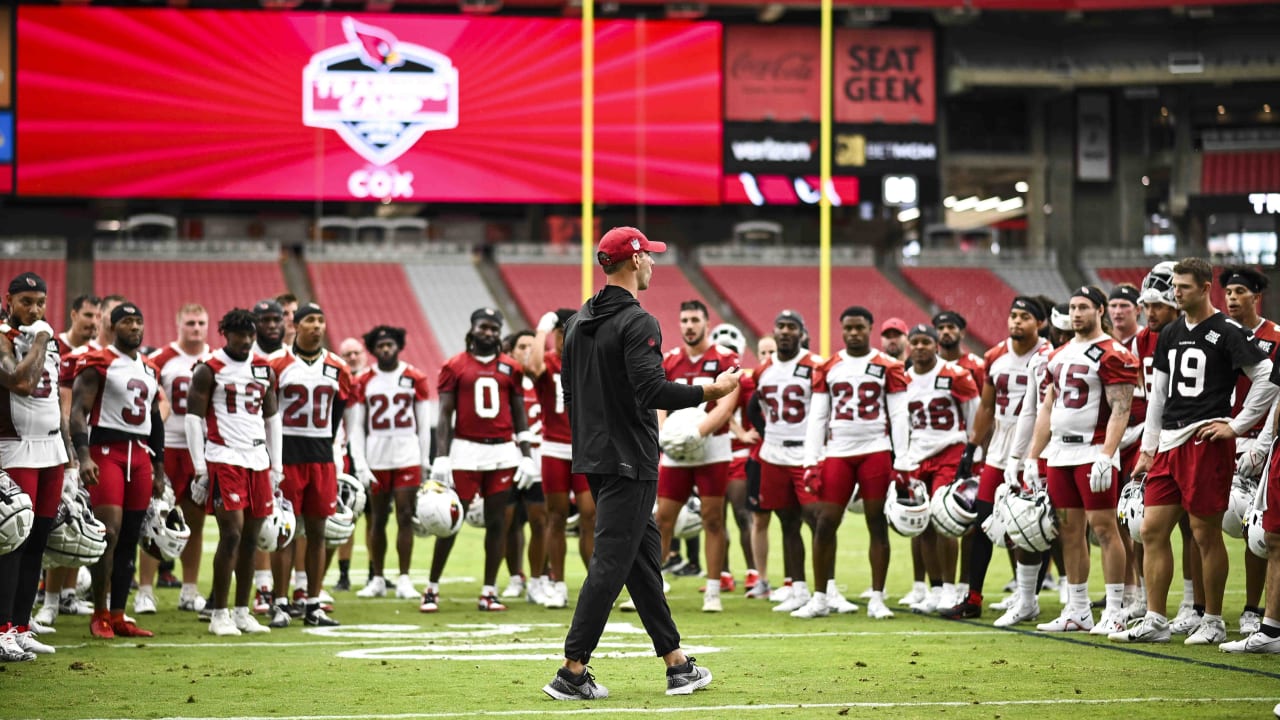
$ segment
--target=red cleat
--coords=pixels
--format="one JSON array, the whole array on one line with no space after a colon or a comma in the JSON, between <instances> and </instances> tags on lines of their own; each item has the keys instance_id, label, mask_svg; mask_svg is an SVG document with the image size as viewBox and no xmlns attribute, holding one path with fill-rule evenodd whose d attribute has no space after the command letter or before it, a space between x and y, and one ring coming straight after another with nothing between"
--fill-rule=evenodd
<instances>
[{"instance_id":1,"label":"red cleat","mask_svg":"<svg viewBox=\"0 0 1280 720\"><path fill-rule=\"evenodd\" d=\"M722 572L720 579L720 587L722 592L733 592L736 588L736 583L732 574L727 572Z\"/></svg>"},{"instance_id":2,"label":"red cleat","mask_svg":"<svg viewBox=\"0 0 1280 720\"><path fill-rule=\"evenodd\" d=\"M111 619L111 628L115 635L121 637L153 637L155 633L138 627L133 620L125 617L122 612L117 616L113 615Z\"/></svg>"},{"instance_id":3,"label":"red cleat","mask_svg":"<svg viewBox=\"0 0 1280 720\"><path fill-rule=\"evenodd\" d=\"M105 611L95 612L91 619L90 629L92 637L103 639L114 639L115 635L109 613Z\"/></svg>"}]
</instances>

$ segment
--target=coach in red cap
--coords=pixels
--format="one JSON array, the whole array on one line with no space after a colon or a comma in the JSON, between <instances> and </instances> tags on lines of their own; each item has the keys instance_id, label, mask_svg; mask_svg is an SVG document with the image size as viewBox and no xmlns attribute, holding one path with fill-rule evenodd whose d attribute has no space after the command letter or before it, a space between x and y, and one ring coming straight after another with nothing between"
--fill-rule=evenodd
<instances>
[{"instance_id":1,"label":"coach in red cap","mask_svg":"<svg viewBox=\"0 0 1280 720\"><path fill-rule=\"evenodd\" d=\"M711 673L681 651L679 634L665 600L660 569L660 535L651 513L656 500L659 457L657 409L673 411L724 397L739 386L740 369L726 370L710 385L687 385L667 381L662 364L662 340L658 322L639 304L638 292L648 287L655 268L651 253L666 251L665 243L650 241L636 228L620 227L606 232L597 249L597 259L606 274L606 286L583 306L566 324L561 376L564 401L570 417L572 441L572 472L585 474L596 502L595 547L566 640L564 664L543 692L560 700L590 700L607 697L608 689L596 683L586 666L599 642L613 604L625 583L657 654L666 662L667 695L685 695L711 683Z\"/></svg>"}]
</instances>

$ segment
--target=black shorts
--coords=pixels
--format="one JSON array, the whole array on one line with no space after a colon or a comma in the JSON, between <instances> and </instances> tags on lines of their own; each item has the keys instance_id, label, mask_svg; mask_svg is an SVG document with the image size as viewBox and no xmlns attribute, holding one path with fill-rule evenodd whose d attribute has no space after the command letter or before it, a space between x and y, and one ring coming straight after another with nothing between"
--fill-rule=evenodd
<instances>
[{"instance_id":1,"label":"black shorts","mask_svg":"<svg viewBox=\"0 0 1280 720\"><path fill-rule=\"evenodd\" d=\"M761 467L760 463L753 458L748 458L745 465L746 481L746 507L752 511L760 511Z\"/></svg>"},{"instance_id":2,"label":"black shorts","mask_svg":"<svg viewBox=\"0 0 1280 720\"><path fill-rule=\"evenodd\" d=\"M534 484L527 489L521 490L512 485L509 495L508 505L522 506L527 503L545 503L545 497L541 481Z\"/></svg>"}]
</instances>

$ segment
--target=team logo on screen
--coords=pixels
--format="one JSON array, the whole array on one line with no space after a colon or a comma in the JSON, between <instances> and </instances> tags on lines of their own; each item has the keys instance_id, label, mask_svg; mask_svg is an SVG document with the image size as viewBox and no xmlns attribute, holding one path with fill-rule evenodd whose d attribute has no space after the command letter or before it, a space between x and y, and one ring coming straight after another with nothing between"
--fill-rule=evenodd
<instances>
[{"instance_id":1,"label":"team logo on screen","mask_svg":"<svg viewBox=\"0 0 1280 720\"><path fill-rule=\"evenodd\" d=\"M458 73L448 56L424 47L399 41L389 30L362 23L349 17L343 19L342 26L347 42L314 54L303 72L303 121L306 126L334 130L354 150L371 163L382 166L393 162L414 145L428 131L456 128L458 124Z\"/></svg>"}]
</instances>

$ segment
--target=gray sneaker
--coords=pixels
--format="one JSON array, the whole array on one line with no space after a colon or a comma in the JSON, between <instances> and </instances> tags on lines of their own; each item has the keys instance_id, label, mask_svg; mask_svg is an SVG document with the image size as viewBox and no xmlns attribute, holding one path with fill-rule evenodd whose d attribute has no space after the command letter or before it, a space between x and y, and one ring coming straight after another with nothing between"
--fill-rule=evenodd
<instances>
[{"instance_id":1,"label":"gray sneaker","mask_svg":"<svg viewBox=\"0 0 1280 720\"><path fill-rule=\"evenodd\" d=\"M271 618L267 627L278 629L288 627L291 621L291 617L287 601L273 605Z\"/></svg>"},{"instance_id":2,"label":"gray sneaker","mask_svg":"<svg viewBox=\"0 0 1280 720\"><path fill-rule=\"evenodd\" d=\"M712 680L712 673L707 669L696 665L694 657L689 656L684 664L667 668L667 695L687 695L710 684Z\"/></svg>"},{"instance_id":3,"label":"gray sneaker","mask_svg":"<svg viewBox=\"0 0 1280 720\"><path fill-rule=\"evenodd\" d=\"M589 668L577 676L566 668L561 667L557 672L553 680L543 687L543 692L555 700L590 700L608 698L608 689L597 683Z\"/></svg>"}]
</instances>

